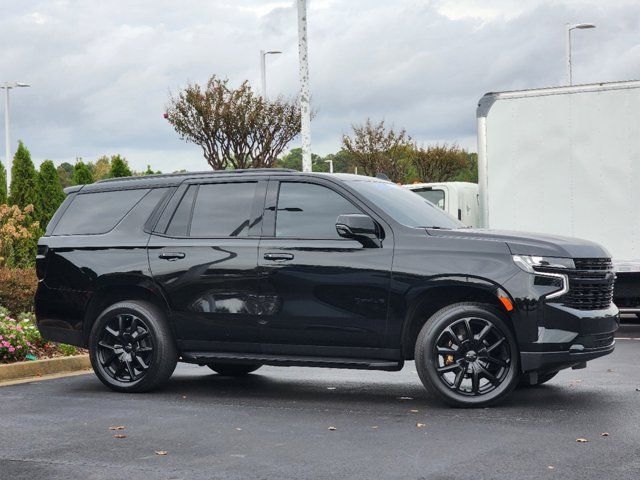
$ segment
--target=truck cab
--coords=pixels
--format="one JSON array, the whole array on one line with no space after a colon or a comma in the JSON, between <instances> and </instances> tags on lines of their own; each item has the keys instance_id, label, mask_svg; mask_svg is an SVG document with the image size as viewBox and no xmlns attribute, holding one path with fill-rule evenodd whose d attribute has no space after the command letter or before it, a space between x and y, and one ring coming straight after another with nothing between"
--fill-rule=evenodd
<instances>
[{"instance_id":1,"label":"truck cab","mask_svg":"<svg viewBox=\"0 0 640 480\"><path fill-rule=\"evenodd\" d=\"M416 183L403 186L411 190L432 203L441 209L453 216L469 227L479 227L479 192L477 184L468 182L442 182L438 183Z\"/></svg>"}]
</instances>

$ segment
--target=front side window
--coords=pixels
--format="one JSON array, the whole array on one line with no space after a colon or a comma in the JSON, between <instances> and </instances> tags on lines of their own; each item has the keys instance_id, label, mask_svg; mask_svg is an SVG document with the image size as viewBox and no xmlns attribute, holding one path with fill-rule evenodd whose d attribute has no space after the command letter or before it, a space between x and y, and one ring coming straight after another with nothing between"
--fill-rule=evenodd
<instances>
[{"instance_id":1,"label":"front side window","mask_svg":"<svg viewBox=\"0 0 640 480\"><path fill-rule=\"evenodd\" d=\"M335 226L338 215L349 214L363 213L348 200L336 192L324 186L307 183L283 182L280 185L276 218L276 237L327 239L340 238Z\"/></svg>"},{"instance_id":2,"label":"front side window","mask_svg":"<svg viewBox=\"0 0 640 480\"><path fill-rule=\"evenodd\" d=\"M252 208L257 182L247 182L245 183L232 183L204 184L199 186L196 196L189 235L193 237L248 237Z\"/></svg>"}]
</instances>

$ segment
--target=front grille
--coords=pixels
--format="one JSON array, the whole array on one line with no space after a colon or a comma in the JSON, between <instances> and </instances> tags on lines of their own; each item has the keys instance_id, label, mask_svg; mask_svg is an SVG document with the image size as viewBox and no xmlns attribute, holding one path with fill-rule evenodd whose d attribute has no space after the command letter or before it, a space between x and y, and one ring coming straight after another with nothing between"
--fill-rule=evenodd
<instances>
[{"instance_id":1,"label":"front grille","mask_svg":"<svg viewBox=\"0 0 640 480\"><path fill-rule=\"evenodd\" d=\"M569 284L569 292L560 298L566 306L582 310L595 310L608 308L612 302L615 276L611 260L607 258L585 258L581 259L574 259L576 269L568 270Z\"/></svg>"},{"instance_id":2,"label":"front grille","mask_svg":"<svg viewBox=\"0 0 640 480\"><path fill-rule=\"evenodd\" d=\"M601 348L610 346L614 341L614 333L605 333L603 334L598 334L578 336L574 341L575 344L581 344L587 349Z\"/></svg>"}]
</instances>

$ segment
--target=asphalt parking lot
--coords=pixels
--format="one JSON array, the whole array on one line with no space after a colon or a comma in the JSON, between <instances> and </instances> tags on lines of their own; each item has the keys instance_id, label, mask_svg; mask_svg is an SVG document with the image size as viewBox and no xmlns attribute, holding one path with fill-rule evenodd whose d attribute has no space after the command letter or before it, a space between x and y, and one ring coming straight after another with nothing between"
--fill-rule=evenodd
<instances>
[{"instance_id":1,"label":"asphalt parking lot","mask_svg":"<svg viewBox=\"0 0 640 480\"><path fill-rule=\"evenodd\" d=\"M329 478L410 479L559 478L584 478L640 479L640 325L623 325L615 353L590 363L588 369L563 372L545 386L517 390L506 403L484 410L457 410L442 406L424 392L411 362L400 372L390 372L266 367L243 379L224 378L200 367L180 364L169 385L158 393L126 396L108 391L92 374L0 387L0 427L3 433L0 448L0 479L106 479ZM114 426L123 426L125 430L109 430Z\"/></svg>"}]
</instances>

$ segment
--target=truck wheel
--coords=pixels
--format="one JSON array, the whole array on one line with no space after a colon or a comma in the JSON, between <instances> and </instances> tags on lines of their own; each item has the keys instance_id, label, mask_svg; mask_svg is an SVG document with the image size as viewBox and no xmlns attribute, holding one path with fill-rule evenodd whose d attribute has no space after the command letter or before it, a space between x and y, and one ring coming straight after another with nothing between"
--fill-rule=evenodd
<instances>
[{"instance_id":1,"label":"truck wheel","mask_svg":"<svg viewBox=\"0 0 640 480\"><path fill-rule=\"evenodd\" d=\"M520 378L518 367L518 352L514 337L499 311L491 306L477 303L458 303L439 310L423 326L418 336L415 348L415 361L418 374L425 387L443 401L455 407L483 407L500 401L514 389Z\"/></svg>"},{"instance_id":2,"label":"truck wheel","mask_svg":"<svg viewBox=\"0 0 640 480\"><path fill-rule=\"evenodd\" d=\"M528 374L523 374L520 379L519 386L524 387L533 387L541 385L549 381L555 377L559 372L538 372L538 380L536 384L531 383L530 378Z\"/></svg>"},{"instance_id":3,"label":"truck wheel","mask_svg":"<svg viewBox=\"0 0 640 480\"><path fill-rule=\"evenodd\" d=\"M219 374L225 376L243 376L255 371L260 368L263 364L245 364L223 363L216 363L207 365L210 369Z\"/></svg>"},{"instance_id":4,"label":"truck wheel","mask_svg":"<svg viewBox=\"0 0 640 480\"><path fill-rule=\"evenodd\" d=\"M158 387L169 379L177 365L178 353L164 314L157 306L145 301L134 300L119 302L109 307L101 313L92 327L89 340L90 359L95 373L102 382L111 389L121 392L145 392Z\"/></svg>"}]
</instances>

